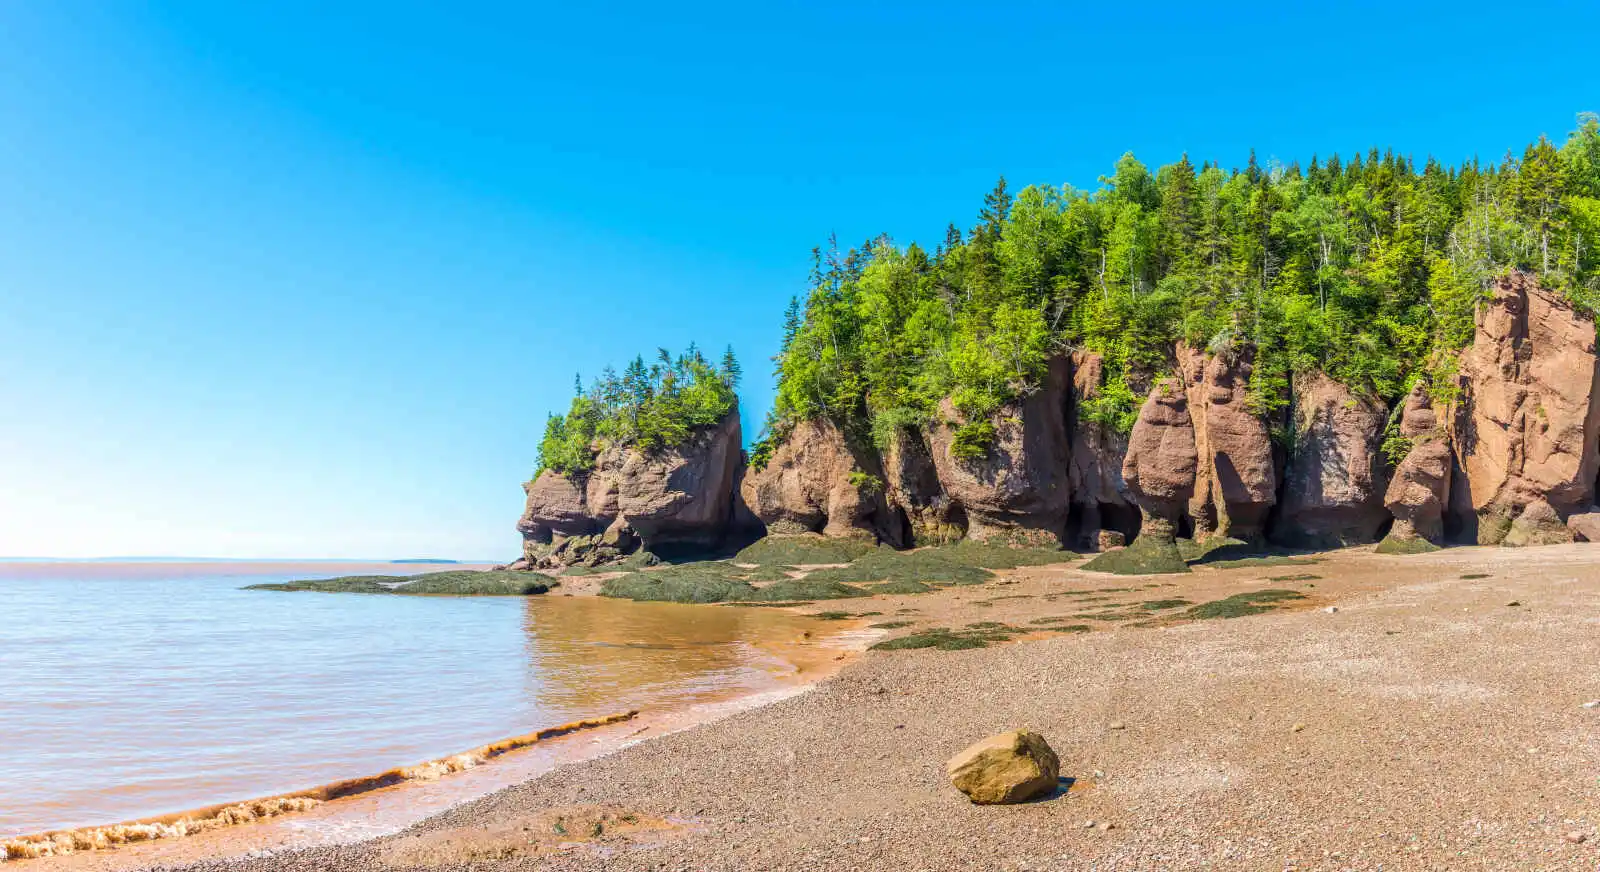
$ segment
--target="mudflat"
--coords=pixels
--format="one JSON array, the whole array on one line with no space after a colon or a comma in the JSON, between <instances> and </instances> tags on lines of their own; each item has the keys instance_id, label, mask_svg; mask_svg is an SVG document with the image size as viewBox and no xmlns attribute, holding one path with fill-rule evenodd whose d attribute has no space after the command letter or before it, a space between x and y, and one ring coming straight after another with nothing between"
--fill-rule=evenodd
<instances>
[{"instance_id":1,"label":"mudflat","mask_svg":"<svg viewBox=\"0 0 1600 872\"><path fill-rule=\"evenodd\" d=\"M563 768L436 816L396 836L344 846L192 866L249 870L458 868L751 870L758 869L1593 869L1600 858L1596 827L1600 758L1600 694L1600 563L1589 545L1527 549L1461 548L1401 558L1355 549L1321 555L1310 565L1207 567L1189 576L1118 578L1061 566L1008 571L987 585L844 604L886 613L915 608L915 622L1018 623L1068 610L1073 590L1129 588L1100 594L1125 601L1200 600L1265 588L1296 588L1309 594L1274 611L1230 619L1093 621L1089 632L1042 634L971 650L874 651L801 696ZM1044 734L1062 760L1063 786L1053 798L1016 806L973 806L948 784L944 760L979 737L1023 725Z\"/></svg>"}]
</instances>

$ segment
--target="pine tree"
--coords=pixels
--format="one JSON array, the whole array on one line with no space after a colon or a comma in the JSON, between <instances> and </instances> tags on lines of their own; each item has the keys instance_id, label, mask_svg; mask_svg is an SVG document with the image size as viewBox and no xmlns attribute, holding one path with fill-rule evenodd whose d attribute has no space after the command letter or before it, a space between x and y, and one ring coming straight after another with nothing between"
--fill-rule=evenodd
<instances>
[{"instance_id":1,"label":"pine tree","mask_svg":"<svg viewBox=\"0 0 1600 872\"><path fill-rule=\"evenodd\" d=\"M993 238L997 238L1002 234L1004 222L1009 218L1012 202L1012 198L1008 190L1006 178L1002 174L991 192L985 195L983 208L980 212L981 227Z\"/></svg>"},{"instance_id":2,"label":"pine tree","mask_svg":"<svg viewBox=\"0 0 1600 872\"><path fill-rule=\"evenodd\" d=\"M736 358L733 347L730 343L726 348L721 363L719 373L730 386L737 387L742 379L742 369Z\"/></svg>"}]
</instances>

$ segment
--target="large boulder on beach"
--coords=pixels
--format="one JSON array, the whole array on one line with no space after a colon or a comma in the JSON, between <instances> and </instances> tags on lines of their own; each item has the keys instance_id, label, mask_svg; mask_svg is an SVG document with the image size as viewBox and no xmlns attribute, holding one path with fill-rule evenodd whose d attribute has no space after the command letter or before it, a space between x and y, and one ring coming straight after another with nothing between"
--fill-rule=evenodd
<instances>
[{"instance_id":1,"label":"large boulder on beach","mask_svg":"<svg viewBox=\"0 0 1600 872\"><path fill-rule=\"evenodd\" d=\"M718 425L699 429L682 445L643 451L631 446L607 445L596 454L592 469L567 475L547 468L525 486L526 508L516 527L524 538L523 566L540 567L604 563L642 547L650 550L695 549L714 547L727 532L733 512L734 490L742 464L742 439L738 411L734 408Z\"/></svg>"},{"instance_id":2,"label":"large boulder on beach","mask_svg":"<svg viewBox=\"0 0 1600 872\"><path fill-rule=\"evenodd\" d=\"M953 784L975 804L1007 804L1023 802L1056 790L1059 776L1059 759L1044 738L1032 730L1020 729L985 738L953 756L946 764L946 771Z\"/></svg>"},{"instance_id":3,"label":"large boulder on beach","mask_svg":"<svg viewBox=\"0 0 1600 872\"><path fill-rule=\"evenodd\" d=\"M1261 540L1269 511L1276 502L1277 480L1268 422L1248 408L1247 390L1253 368L1254 348L1248 345L1233 346L1215 354L1180 343L1176 355L1187 389L1189 414L1193 420L1197 458L1195 488L1189 506L1196 541L1216 536Z\"/></svg>"},{"instance_id":4,"label":"large boulder on beach","mask_svg":"<svg viewBox=\"0 0 1600 872\"><path fill-rule=\"evenodd\" d=\"M854 538L903 545L903 523L890 509L884 493L884 478L876 454L857 446L830 420L817 419L795 423L761 469L748 468L741 484L743 502L770 534L820 533L831 538Z\"/></svg>"},{"instance_id":5,"label":"large boulder on beach","mask_svg":"<svg viewBox=\"0 0 1600 872\"><path fill-rule=\"evenodd\" d=\"M1563 541L1564 518L1591 507L1600 462L1600 359L1596 352L1595 322L1528 275L1515 272L1498 280L1477 313L1473 343L1460 356L1460 394L1452 412L1452 435L1464 474L1461 486L1477 516L1477 539L1480 544L1499 544L1517 528L1519 542Z\"/></svg>"},{"instance_id":6,"label":"large boulder on beach","mask_svg":"<svg viewBox=\"0 0 1600 872\"><path fill-rule=\"evenodd\" d=\"M1000 408L985 421L969 422L947 397L940 405L938 419L929 429L929 448L944 493L966 514L968 538L1052 546L1063 543L1071 494L1067 468L1069 453L1066 419L1070 364L1066 357L1051 359L1044 379L1033 392ZM974 423L992 428L993 442L981 457L962 456L956 447L958 430Z\"/></svg>"},{"instance_id":7,"label":"large boulder on beach","mask_svg":"<svg viewBox=\"0 0 1600 872\"><path fill-rule=\"evenodd\" d=\"M1284 493L1272 534L1274 540L1296 547L1333 548L1373 542L1388 515L1384 507L1385 465L1381 450L1388 413L1381 401L1357 392L1315 370L1296 377L1293 392L1293 442L1285 473Z\"/></svg>"}]
</instances>

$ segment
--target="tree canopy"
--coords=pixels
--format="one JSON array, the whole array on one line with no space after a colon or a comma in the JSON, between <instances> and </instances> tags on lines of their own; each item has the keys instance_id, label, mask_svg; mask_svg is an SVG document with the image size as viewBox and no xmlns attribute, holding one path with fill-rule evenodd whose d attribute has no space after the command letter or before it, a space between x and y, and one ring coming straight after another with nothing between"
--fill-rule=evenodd
<instances>
[{"instance_id":1,"label":"tree canopy","mask_svg":"<svg viewBox=\"0 0 1600 872\"><path fill-rule=\"evenodd\" d=\"M548 468L567 475L592 469L598 452L607 444L627 445L646 451L684 444L696 429L719 424L737 405L736 391L742 370L730 346L717 365L712 365L693 344L675 359L666 349L658 349L657 360L648 364L641 355L628 364L621 376L609 367L584 391L581 378L576 380L576 394L566 415L550 415L539 448L538 472Z\"/></svg>"},{"instance_id":2,"label":"tree canopy","mask_svg":"<svg viewBox=\"0 0 1600 872\"><path fill-rule=\"evenodd\" d=\"M1179 339L1216 351L1247 344L1257 351L1248 398L1261 414L1281 409L1292 374L1317 368L1361 391L1392 401L1470 340L1474 308L1498 274L1525 269L1587 311L1600 304L1600 121L1587 113L1561 147L1544 138L1496 163L1448 166L1379 150L1285 165L1260 163L1252 152L1243 170L1181 159L1153 172L1128 153L1093 192L1037 185L1012 192L1004 178L984 199L976 226L964 233L952 224L934 253L881 236L843 252L835 242L814 251L809 290L789 309L777 370L777 399L757 461L790 423L822 415L881 444L896 428L927 422L945 396L970 423L965 444L982 443L984 418L1037 386L1051 355L1073 347L1100 352L1106 361L1107 385L1085 414L1123 430L1132 426L1142 389L1172 365L1171 350Z\"/></svg>"}]
</instances>

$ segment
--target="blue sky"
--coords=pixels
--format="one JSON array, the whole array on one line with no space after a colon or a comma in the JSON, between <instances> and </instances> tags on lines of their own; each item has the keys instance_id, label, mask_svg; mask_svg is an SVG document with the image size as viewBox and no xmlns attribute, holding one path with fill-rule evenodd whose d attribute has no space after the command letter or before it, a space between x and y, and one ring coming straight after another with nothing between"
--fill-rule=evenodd
<instances>
[{"instance_id":1,"label":"blue sky","mask_svg":"<svg viewBox=\"0 0 1600 872\"><path fill-rule=\"evenodd\" d=\"M810 249L835 231L848 243L882 232L935 243L950 220L969 226L994 178L1089 187L1128 149L1155 166L1188 154L1241 166L1250 150L1284 160L1385 145L1420 156L1495 158L1543 132L1564 137L1578 111L1600 109L1595 4L1269 6L1200 4L623 4L62 2L0 5L0 554L512 558L519 547L513 527L546 413L566 407L573 377L660 347L733 345L746 364L745 421L752 436L771 401L770 366L786 301L803 287Z\"/></svg>"}]
</instances>

